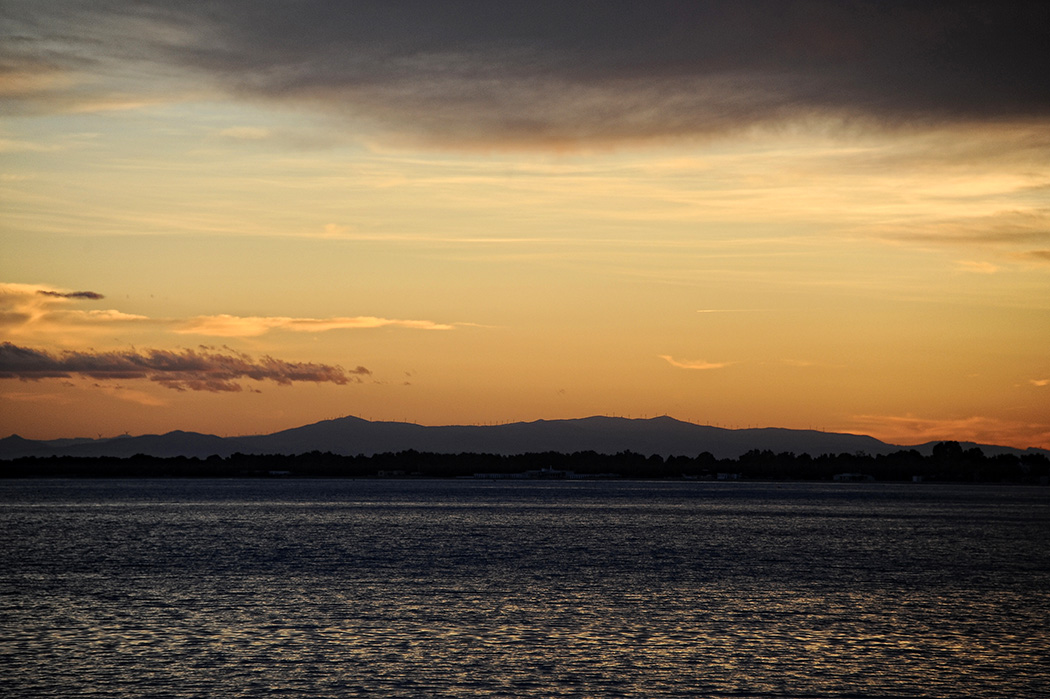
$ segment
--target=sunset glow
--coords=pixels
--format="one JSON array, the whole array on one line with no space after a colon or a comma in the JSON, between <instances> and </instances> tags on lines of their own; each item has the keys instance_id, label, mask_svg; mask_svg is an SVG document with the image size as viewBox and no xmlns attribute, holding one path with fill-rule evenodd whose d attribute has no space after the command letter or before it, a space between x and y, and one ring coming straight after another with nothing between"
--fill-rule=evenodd
<instances>
[{"instance_id":1,"label":"sunset glow","mask_svg":"<svg viewBox=\"0 0 1050 699\"><path fill-rule=\"evenodd\" d=\"M862 433L899 445L946 439L1050 448L1050 88L1044 62L1050 13L1043 4L795 3L708 3L568 4L252 2L180 3L10 0L0 13L0 433L39 439L185 430L224 435L265 433L343 415L441 425L609 415L674 418L731 427L768 426Z\"/></svg>"}]
</instances>

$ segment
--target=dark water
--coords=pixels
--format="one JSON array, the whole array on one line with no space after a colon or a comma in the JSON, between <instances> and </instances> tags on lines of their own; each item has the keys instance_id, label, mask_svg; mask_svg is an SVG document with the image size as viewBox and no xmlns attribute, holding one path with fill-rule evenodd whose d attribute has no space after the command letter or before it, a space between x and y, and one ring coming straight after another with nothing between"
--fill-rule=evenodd
<instances>
[{"instance_id":1,"label":"dark water","mask_svg":"<svg viewBox=\"0 0 1050 699\"><path fill-rule=\"evenodd\" d=\"M289 696L724 697L1050 697L1050 489L1029 487L839 484L254 480L0 481L0 696L187 697Z\"/></svg>"}]
</instances>

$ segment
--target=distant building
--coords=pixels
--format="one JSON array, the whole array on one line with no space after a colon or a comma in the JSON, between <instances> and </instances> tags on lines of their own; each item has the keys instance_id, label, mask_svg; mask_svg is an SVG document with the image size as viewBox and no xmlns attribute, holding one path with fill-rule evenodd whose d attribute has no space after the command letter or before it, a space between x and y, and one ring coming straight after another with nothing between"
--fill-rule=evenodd
<instances>
[{"instance_id":1,"label":"distant building","mask_svg":"<svg viewBox=\"0 0 1050 699\"><path fill-rule=\"evenodd\" d=\"M840 473L833 476L833 481L846 482L870 482L875 481L875 478L871 475L859 473Z\"/></svg>"},{"instance_id":2,"label":"distant building","mask_svg":"<svg viewBox=\"0 0 1050 699\"><path fill-rule=\"evenodd\" d=\"M550 467L539 470L527 471L525 473L526 478L535 479L567 479L574 472L556 469Z\"/></svg>"},{"instance_id":3,"label":"distant building","mask_svg":"<svg viewBox=\"0 0 1050 699\"><path fill-rule=\"evenodd\" d=\"M473 478L478 479L527 479L558 480L562 479L583 480L618 478L620 474L609 473L585 474L551 468L515 473L493 473L477 472L473 474Z\"/></svg>"},{"instance_id":4,"label":"distant building","mask_svg":"<svg viewBox=\"0 0 1050 699\"><path fill-rule=\"evenodd\" d=\"M741 478L741 473L717 473L717 480L737 480Z\"/></svg>"}]
</instances>

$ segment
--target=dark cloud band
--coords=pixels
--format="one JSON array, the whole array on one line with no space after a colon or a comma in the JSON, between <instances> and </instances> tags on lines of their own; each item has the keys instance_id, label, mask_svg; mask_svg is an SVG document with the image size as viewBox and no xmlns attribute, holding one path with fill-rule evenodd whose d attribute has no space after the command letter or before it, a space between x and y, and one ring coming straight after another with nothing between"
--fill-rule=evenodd
<instances>
[{"instance_id":1,"label":"dark cloud band","mask_svg":"<svg viewBox=\"0 0 1050 699\"><path fill-rule=\"evenodd\" d=\"M361 365L349 372L340 367L322 364L288 362L267 356L255 361L247 355L229 350L220 352L208 349L172 351L161 350L104 352L100 353L69 351L57 355L45 351L16 346L8 341L0 344L0 378L30 380L50 378L66 378L77 375L100 379L147 379L176 390L212 391L242 391L242 386L236 380L272 381L287 386L295 382L325 382L343 385L372 373Z\"/></svg>"},{"instance_id":2,"label":"dark cloud band","mask_svg":"<svg viewBox=\"0 0 1050 699\"><path fill-rule=\"evenodd\" d=\"M1042 66L1050 39L1050 12L1045 4L1008 4L996 10L986 3L739 2L571 3L388 3L342 5L328 2L280 3L273 12L239 11L210 24L223 41L217 45L181 47L177 60L211 72L236 91L282 100L310 101L325 109L371 118L395 130L451 142L494 141L555 142L606 141L711 133L817 115L895 123L992 119L1050 114L1050 89Z\"/></svg>"},{"instance_id":3,"label":"dark cloud band","mask_svg":"<svg viewBox=\"0 0 1050 699\"><path fill-rule=\"evenodd\" d=\"M816 117L894 125L1030 119L1050 116L1050 82L1045 78L1046 46L1050 45L1050 2L944 2L817 0L778 2L735 0L686 0L496 3L480 0L330 1L223 0L207 3L102 0L89 6L17 0L11 4L23 30L13 50L43 63L144 59L205 74L234 94L300 104L372 122L399 135L463 144L613 141L715 133L756 125ZM89 39L63 57L54 40L64 27L93 32ZM132 19L155 30L121 37ZM103 46L121 46L122 55L100 55Z\"/></svg>"}]
</instances>

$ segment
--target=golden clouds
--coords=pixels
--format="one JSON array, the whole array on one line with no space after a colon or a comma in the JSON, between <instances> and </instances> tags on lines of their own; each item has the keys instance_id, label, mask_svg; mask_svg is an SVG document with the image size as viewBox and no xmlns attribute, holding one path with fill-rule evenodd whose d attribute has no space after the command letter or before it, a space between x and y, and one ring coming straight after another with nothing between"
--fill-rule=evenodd
<instances>
[{"instance_id":1,"label":"golden clouds","mask_svg":"<svg viewBox=\"0 0 1050 699\"><path fill-rule=\"evenodd\" d=\"M114 309L98 309L84 310L70 307L75 304L102 300L103 296L95 292L80 292L59 289L45 285L0 283L0 332L3 336L36 339L45 339L61 344L75 343L85 339L85 334L96 334L114 326L150 322L149 318L141 315L124 313Z\"/></svg>"},{"instance_id":2,"label":"golden clouds","mask_svg":"<svg viewBox=\"0 0 1050 699\"><path fill-rule=\"evenodd\" d=\"M452 330L454 325L425 320L394 319L369 316L318 318L275 317L244 317L225 314L195 317L190 319L152 318L142 315L125 313L115 309L99 309L85 310L68 308L72 303L103 300L104 296L95 292L78 292L42 285L0 283L0 329L8 336L60 339L64 335L76 334L83 331L103 331L115 325L134 323L144 323L179 334L192 334L217 337L256 337L275 330L303 333L314 333L338 330L361 330L391 327L419 330Z\"/></svg>"},{"instance_id":3,"label":"golden clouds","mask_svg":"<svg viewBox=\"0 0 1050 699\"><path fill-rule=\"evenodd\" d=\"M448 330L454 326L419 320L397 320L370 316L329 318L243 317L228 315L200 316L187 320L166 318L156 319L112 309L71 309L72 304L102 301L105 296L93 291L72 291L44 285L0 283L0 337L78 348L54 352L4 341L0 345L0 379L42 380L87 377L101 381L146 380L180 391L239 392L243 387L239 380L272 381L283 386L298 382L345 384L360 381L373 373L361 365L348 371L339 366L313 362L291 362L266 355L257 360L232 348L166 349L116 349L100 351L82 348L83 344L128 324L150 325L153 340L163 340L167 333L230 337L256 337L275 330L304 333L396 327L427 330Z\"/></svg>"}]
</instances>

